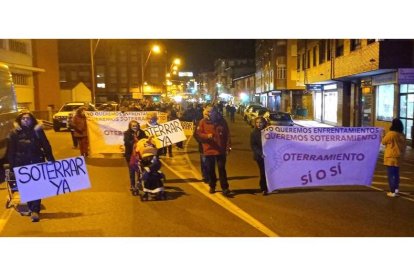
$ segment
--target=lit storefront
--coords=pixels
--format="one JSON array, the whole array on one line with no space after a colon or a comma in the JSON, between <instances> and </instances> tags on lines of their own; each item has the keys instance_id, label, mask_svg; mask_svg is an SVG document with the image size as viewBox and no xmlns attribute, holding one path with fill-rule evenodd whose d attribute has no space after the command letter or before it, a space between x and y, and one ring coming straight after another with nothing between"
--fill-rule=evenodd
<instances>
[{"instance_id":1,"label":"lit storefront","mask_svg":"<svg viewBox=\"0 0 414 276\"><path fill-rule=\"evenodd\" d=\"M338 121L338 83L332 83L324 85L309 85L307 89L312 91L314 96L314 119L320 122L327 123L327 124L336 125Z\"/></svg>"},{"instance_id":2,"label":"lit storefront","mask_svg":"<svg viewBox=\"0 0 414 276\"><path fill-rule=\"evenodd\" d=\"M394 107L395 109L395 92L397 88L397 74L395 72L391 73L377 75L372 77L372 86L374 87L375 95L375 115L373 125L381 127L388 129L392 120L395 116Z\"/></svg>"},{"instance_id":3,"label":"lit storefront","mask_svg":"<svg viewBox=\"0 0 414 276\"><path fill-rule=\"evenodd\" d=\"M414 107L414 68L409 68L407 69L399 69L398 72L399 92L400 90L399 97L400 101L399 116L404 126L404 131L407 139L412 139L413 131Z\"/></svg>"}]
</instances>

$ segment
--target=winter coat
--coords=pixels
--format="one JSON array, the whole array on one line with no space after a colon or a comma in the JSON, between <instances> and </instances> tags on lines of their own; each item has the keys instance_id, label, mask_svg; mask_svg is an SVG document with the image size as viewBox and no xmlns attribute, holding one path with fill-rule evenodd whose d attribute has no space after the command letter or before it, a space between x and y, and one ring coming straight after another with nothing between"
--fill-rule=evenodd
<instances>
[{"instance_id":1,"label":"winter coat","mask_svg":"<svg viewBox=\"0 0 414 276\"><path fill-rule=\"evenodd\" d=\"M257 128L254 128L250 135L250 145L253 152L253 159L257 161L261 159L263 159L262 141L261 138L261 130Z\"/></svg>"},{"instance_id":2,"label":"winter coat","mask_svg":"<svg viewBox=\"0 0 414 276\"><path fill-rule=\"evenodd\" d=\"M382 144L385 145L384 158L384 165L389 166L393 166L398 167L400 163L402 157L405 151L406 147L406 140L404 134L394 131L390 131L383 137L382 142Z\"/></svg>"},{"instance_id":3,"label":"winter coat","mask_svg":"<svg viewBox=\"0 0 414 276\"><path fill-rule=\"evenodd\" d=\"M77 114L75 114L72 119L72 126L74 130L74 137L80 138L83 137L87 137L87 129L86 116Z\"/></svg>"},{"instance_id":4,"label":"winter coat","mask_svg":"<svg viewBox=\"0 0 414 276\"><path fill-rule=\"evenodd\" d=\"M214 122L204 117L199 123L197 129L196 134L199 140L202 144L203 150L203 154L208 156L211 155L222 155L227 153L231 146L230 132L226 121L222 118ZM213 136L212 138L208 138L208 134L212 134Z\"/></svg>"},{"instance_id":5,"label":"winter coat","mask_svg":"<svg viewBox=\"0 0 414 276\"><path fill-rule=\"evenodd\" d=\"M40 163L47 161L55 161L50 144L46 136L44 131L40 125L37 125L32 127L18 127L11 131L8 138L8 144L7 153L8 161L11 167L16 167L33 164Z\"/></svg>"},{"instance_id":6,"label":"winter coat","mask_svg":"<svg viewBox=\"0 0 414 276\"><path fill-rule=\"evenodd\" d=\"M125 158L129 163L133 150L134 143L143 138L146 138L147 136L144 131L140 129L137 132L133 131L135 130L129 129L128 130L124 132L124 138L125 154Z\"/></svg>"}]
</instances>

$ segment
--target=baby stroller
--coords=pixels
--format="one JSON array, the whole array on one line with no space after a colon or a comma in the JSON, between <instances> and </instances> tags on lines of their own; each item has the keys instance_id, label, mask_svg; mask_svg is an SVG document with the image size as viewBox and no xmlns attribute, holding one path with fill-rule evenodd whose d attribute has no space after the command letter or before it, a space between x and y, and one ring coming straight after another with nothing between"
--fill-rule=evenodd
<instances>
[{"instance_id":1,"label":"baby stroller","mask_svg":"<svg viewBox=\"0 0 414 276\"><path fill-rule=\"evenodd\" d=\"M164 189L163 180L165 180L165 175L160 171L161 165L160 161L156 155L151 155L140 158L138 161L138 177L137 186L142 188L143 194L139 196L141 197L141 201L146 201L150 199L162 200L166 200L166 193Z\"/></svg>"},{"instance_id":2,"label":"baby stroller","mask_svg":"<svg viewBox=\"0 0 414 276\"><path fill-rule=\"evenodd\" d=\"M15 176L9 164L4 164L3 166L5 173L5 179L8 193L5 206L7 210L8 209L12 207L18 212L22 215L26 215L30 214L26 203L21 203L17 185L15 178Z\"/></svg>"}]
</instances>

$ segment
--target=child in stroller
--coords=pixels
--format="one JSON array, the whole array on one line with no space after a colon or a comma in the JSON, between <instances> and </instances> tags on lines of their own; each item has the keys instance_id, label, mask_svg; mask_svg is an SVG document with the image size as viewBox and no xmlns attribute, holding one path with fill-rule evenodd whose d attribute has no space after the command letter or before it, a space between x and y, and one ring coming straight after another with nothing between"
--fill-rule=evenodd
<instances>
[{"instance_id":1,"label":"child in stroller","mask_svg":"<svg viewBox=\"0 0 414 276\"><path fill-rule=\"evenodd\" d=\"M137 143L134 148L134 152L136 163L135 169L137 170L138 177L138 181L137 186L143 190L143 194L140 199L143 201L149 200L150 196L155 196L156 199L166 199L166 195L164 190L163 179L165 179L164 174L160 170L161 164L157 155L157 149L154 142L152 141L153 137L140 139Z\"/></svg>"}]
</instances>

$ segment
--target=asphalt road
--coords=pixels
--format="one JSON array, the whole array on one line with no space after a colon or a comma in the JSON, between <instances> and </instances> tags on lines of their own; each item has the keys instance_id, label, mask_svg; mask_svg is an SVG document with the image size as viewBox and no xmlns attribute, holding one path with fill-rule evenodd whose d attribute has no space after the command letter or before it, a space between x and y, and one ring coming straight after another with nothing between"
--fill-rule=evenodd
<instances>
[{"instance_id":1,"label":"asphalt road","mask_svg":"<svg viewBox=\"0 0 414 276\"><path fill-rule=\"evenodd\" d=\"M355 186L299 189L285 190L265 196L261 195L258 184L258 171L249 147L249 135L251 128L244 123L238 114L236 123L230 124L232 135L233 149L228 158L227 168L230 187L234 194L231 198L225 198L219 192L213 195L208 194L208 185L200 181L199 164L199 155L194 138L187 141L185 151L174 150L174 158L162 157L163 169L167 179L165 184L169 200L144 202L130 194L127 166L125 160L120 156L107 156L103 158L88 158L87 166L92 188L64 195L44 199L40 223L31 223L30 218L21 216L13 209L0 209L0 236L7 237L201 237L385 237L414 237L414 188L413 161L410 156L401 166L401 191L405 194L398 198L389 198L385 195L387 190L386 175L380 159L377 166L372 187ZM48 129L47 133L57 159L78 156L78 150L72 149L69 132L54 132ZM5 184L0 185L0 198L6 198Z\"/></svg>"}]
</instances>

